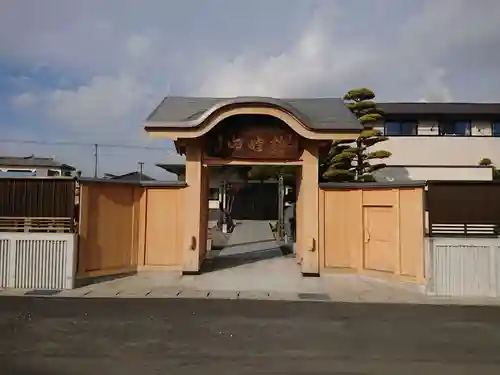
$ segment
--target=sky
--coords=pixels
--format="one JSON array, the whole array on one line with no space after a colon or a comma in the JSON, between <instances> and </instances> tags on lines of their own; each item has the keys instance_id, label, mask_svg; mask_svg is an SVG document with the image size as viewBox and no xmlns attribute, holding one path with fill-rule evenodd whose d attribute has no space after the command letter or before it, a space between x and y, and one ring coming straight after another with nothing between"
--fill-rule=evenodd
<instances>
[{"instance_id":1,"label":"sky","mask_svg":"<svg viewBox=\"0 0 500 375\"><path fill-rule=\"evenodd\" d=\"M144 162L145 172L158 178L168 176L155 163L183 162L168 140L152 139L143 131L144 119L164 97L169 95L208 96L339 97L352 88L368 87L375 91L378 101L462 101L483 102L500 101L500 1L493 0L144 0L0 0L0 125L3 135L0 145L0 155L28 156L52 156L63 162L75 165L86 174L93 174L94 144L98 143L99 173L125 173L137 170L139 162ZM21 143L10 140L37 141ZM142 147L115 147L129 145Z\"/></svg>"}]
</instances>

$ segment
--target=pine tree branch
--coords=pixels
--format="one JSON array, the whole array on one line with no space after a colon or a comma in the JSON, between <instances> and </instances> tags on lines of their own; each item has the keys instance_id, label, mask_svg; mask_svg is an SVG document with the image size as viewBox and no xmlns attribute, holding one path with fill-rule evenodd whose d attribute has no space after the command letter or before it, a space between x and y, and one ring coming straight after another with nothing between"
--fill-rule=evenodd
<instances>
[{"instance_id":1,"label":"pine tree branch","mask_svg":"<svg viewBox=\"0 0 500 375\"><path fill-rule=\"evenodd\" d=\"M390 157L392 154L391 152L383 150L379 150L377 151L371 152L366 154L364 157L366 160L377 159L381 159Z\"/></svg>"}]
</instances>

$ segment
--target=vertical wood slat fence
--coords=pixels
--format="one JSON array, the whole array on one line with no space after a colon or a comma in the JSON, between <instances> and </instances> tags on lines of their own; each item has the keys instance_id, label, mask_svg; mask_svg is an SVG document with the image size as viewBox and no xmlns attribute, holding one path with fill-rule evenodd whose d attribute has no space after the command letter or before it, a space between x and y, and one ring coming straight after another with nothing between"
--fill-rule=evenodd
<instances>
[{"instance_id":1,"label":"vertical wood slat fence","mask_svg":"<svg viewBox=\"0 0 500 375\"><path fill-rule=\"evenodd\" d=\"M494 181L429 181L427 185L426 200L426 207L429 217L429 236L496 236L500 234L500 182Z\"/></svg>"},{"instance_id":2,"label":"vertical wood slat fence","mask_svg":"<svg viewBox=\"0 0 500 375\"><path fill-rule=\"evenodd\" d=\"M53 177L51 178L0 178L0 232L60 232L75 233L77 216L76 201L76 180L72 178Z\"/></svg>"}]
</instances>

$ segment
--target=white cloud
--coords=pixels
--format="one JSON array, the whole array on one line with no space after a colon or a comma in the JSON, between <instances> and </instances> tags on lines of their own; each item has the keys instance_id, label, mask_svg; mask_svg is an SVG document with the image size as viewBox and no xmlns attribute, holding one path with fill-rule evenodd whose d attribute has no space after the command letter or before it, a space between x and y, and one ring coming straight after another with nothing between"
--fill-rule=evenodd
<instances>
[{"instance_id":1,"label":"white cloud","mask_svg":"<svg viewBox=\"0 0 500 375\"><path fill-rule=\"evenodd\" d=\"M74 90L56 90L47 94L48 105L47 109L50 115L64 124L79 128L83 131L101 131L106 132L109 127L124 121L128 121L127 117L133 115L136 110L142 109L151 92L147 84L140 82L131 75L122 74L115 77L103 76L94 76L89 83Z\"/></svg>"},{"instance_id":2,"label":"white cloud","mask_svg":"<svg viewBox=\"0 0 500 375\"><path fill-rule=\"evenodd\" d=\"M379 20L363 30L366 34L360 38L355 32L342 37L335 25L353 21L357 18L354 13L331 20L332 13L339 6L339 2L324 3L317 13L305 25L303 31L292 45L277 56L243 53L230 59L214 59L198 68L203 70L198 89L194 94L221 96L246 95L279 96L339 96L352 87L367 86L372 87L382 100L416 100L422 96L427 100L450 101L456 96L463 100L482 101L486 93L478 86L460 85L462 79L482 73L468 69L469 65L497 68L500 58L500 28L496 27L496 19L500 18L500 3L496 0L485 0L481 6L471 0L445 0L437 2L432 0L423 2L421 12L409 13L399 20ZM377 38L377 33L382 31L383 25L389 29L387 40ZM500 84L500 73L492 77ZM386 1L380 4L397 6L398 2L390 4ZM499 47L492 50L486 47L492 45ZM496 90L496 95L500 100L500 90ZM435 68L444 65L450 69ZM461 90L453 96L453 90Z\"/></svg>"},{"instance_id":3,"label":"white cloud","mask_svg":"<svg viewBox=\"0 0 500 375\"><path fill-rule=\"evenodd\" d=\"M140 58L145 56L150 50L152 42L150 38L140 35L132 35L126 42L126 49L128 53L131 57Z\"/></svg>"},{"instance_id":4,"label":"white cloud","mask_svg":"<svg viewBox=\"0 0 500 375\"><path fill-rule=\"evenodd\" d=\"M447 84L446 79L446 73L445 69L439 68L429 72L429 73L424 79L421 89L423 97L419 101L428 102L450 102L453 100L451 90Z\"/></svg>"},{"instance_id":5,"label":"white cloud","mask_svg":"<svg viewBox=\"0 0 500 375\"><path fill-rule=\"evenodd\" d=\"M496 0L416 0L412 1L388 0L366 3L361 10L357 2L335 1L316 1L306 7L303 3L287 1L287 7L275 6L273 15L264 1L242 2L236 6L208 5L198 14L193 11L205 5L192 2L149 1L146 5L127 0L101 2L89 0L77 4L52 0L43 1L8 2L10 12L0 14L0 57L37 66L46 65L53 70L73 74L84 82L72 89L55 84L41 92L28 90L12 99L12 105L23 110L43 110L39 117L48 129L68 129L80 139L149 144L141 122L166 94L182 94L222 96L253 95L282 97L317 96L339 96L352 87L368 86L376 92L379 100L425 100L432 101L500 99L500 75L497 68L500 61L500 30L497 26L500 15L500 2ZM255 19L229 23L234 17L227 9L242 15L240 7L248 7L243 12L253 14ZM135 165L139 156L124 157L116 165ZM17 22L21 14L26 19L22 25ZM266 16L267 24L260 26Z\"/></svg>"},{"instance_id":6,"label":"white cloud","mask_svg":"<svg viewBox=\"0 0 500 375\"><path fill-rule=\"evenodd\" d=\"M368 45L350 45L349 42L336 37L334 29L330 26L332 9L326 13L316 12L308 21L295 42L280 54L270 56L260 55L245 52L233 59L224 61L216 59L200 67L203 71L198 90L193 94L211 96L269 96L278 97L313 96L324 90L326 95L341 95L346 88L346 78L352 77L355 72L370 62L370 57Z\"/></svg>"},{"instance_id":7,"label":"white cloud","mask_svg":"<svg viewBox=\"0 0 500 375\"><path fill-rule=\"evenodd\" d=\"M330 95L339 95L338 89L345 77L360 64L365 56L362 46L350 46L335 38L334 30L326 21L326 16L316 12L304 25L303 29L297 36L292 44L279 53L270 55L261 54L253 48L249 48L239 55L229 59L223 59L213 56L209 62L202 63L198 68L202 72L199 82L199 86L193 93L194 95L231 97L232 96L257 96L288 97L313 95L330 83ZM341 54L342 58L334 58Z\"/></svg>"},{"instance_id":8,"label":"white cloud","mask_svg":"<svg viewBox=\"0 0 500 375\"><path fill-rule=\"evenodd\" d=\"M223 19L232 16L224 13L225 7L218 8L219 17L210 14L188 25L178 22L175 13L192 12L192 5L172 11L172 3L152 1L146 8L129 1L122 3L122 13L109 13L113 8L110 3L98 12L91 1L79 7L77 12L65 5L52 12L41 10L43 17L34 17L16 41L3 35L0 39L0 50L5 49L18 56L49 62L52 66L88 71L93 77L81 87L74 89L70 109L51 109L57 116L74 119L68 112L86 108L92 100L92 115L86 113L81 119L94 121L100 116L107 121L109 116L100 104L86 95L87 87L109 93L109 84L99 85L92 81L105 79L118 81L114 86L120 91L124 77L116 75L116 71L125 71L138 86L138 93L144 93L144 86L158 102L167 92L170 80L176 93L225 96L240 95L289 96L340 95L353 86L370 86L383 98L415 100L422 96L422 81L432 74L436 66L445 66L446 54L459 54L463 57L454 62L465 61L468 55L464 49L500 40L499 30L492 21L500 17L500 3L495 0L483 0L481 7L473 0L449 0L400 3L388 0L378 3L377 8L390 7L392 19L382 19L387 12L378 12L379 19L367 28L355 26L362 15L355 5L340 1L314 2L314 13L306 14L304 4L292 3L275 23L276 31L267 35L273 42L282 39L292 41L270 53L266 46L247 43L241 44L237 53L221 53L219 41L209 39ZM284 21L294 12L298 9L305 13L294 32L295 38L290 38ZM460 79L456 71L447 67L447 80ZM240 30L235 30L222 45L238 44L231 40ZM61 103L66 103L56 89L53 96ZM163 12L170 16L167 22L157 15ZM122 94L136 100L139 94ZM418 3L419 7L414 9L406 5ZM63 91L65 97L70 96L70 91ZM59 12L67 18L56 17ZM376 35L390 35L388 39ZM484 65L489 59L481 58Z\"/></svg>"},{"instance_id":9,"label":"white cloud","mask_svg":"<svg viewBox=\"0 0 500 375\"><path fill-rule=\"evenodd\" d=\"M29 92L26 92L15 96L11 99L11 103L14 108L18 110L24 110L29 109L34 106L37 102L38 101L38 97L34 94Z\"/></svg>"}]
</instances>

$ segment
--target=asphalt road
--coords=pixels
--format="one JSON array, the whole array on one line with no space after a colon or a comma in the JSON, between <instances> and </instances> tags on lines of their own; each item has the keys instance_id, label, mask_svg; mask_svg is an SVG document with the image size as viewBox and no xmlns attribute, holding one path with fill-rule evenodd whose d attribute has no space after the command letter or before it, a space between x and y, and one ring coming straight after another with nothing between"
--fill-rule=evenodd
<instances>
[{"instance_id":1,"label":"asphalt road","mask_svg":"<svg viewBox=\"0 0 500 375\"><path fill-rule=\"evenodd\" d=\"M118 374L122 375L175 374L238 374L437 374L500 374L500 308L490 307L385 305L298 302L147 299L58 299L2 297L0 301L0 373L21 375Z\"/></svg>"}]
</instances>

